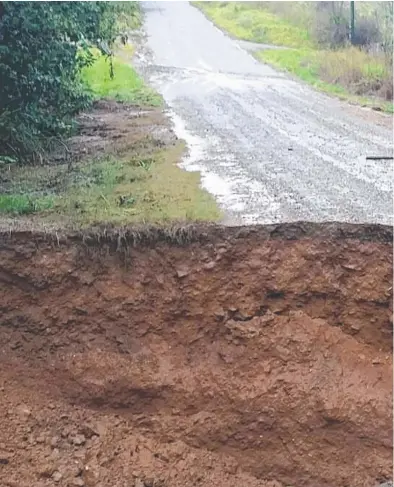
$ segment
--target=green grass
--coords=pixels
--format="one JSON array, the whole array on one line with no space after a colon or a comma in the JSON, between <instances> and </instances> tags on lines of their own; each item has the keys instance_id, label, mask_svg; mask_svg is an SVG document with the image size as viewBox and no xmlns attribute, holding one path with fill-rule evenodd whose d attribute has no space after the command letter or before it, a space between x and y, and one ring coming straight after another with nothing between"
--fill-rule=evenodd
<instances>
[{"instance_id":1,"label":"green grass","mask_svg":"<svg viewBox=\"0 0 394 487\"><path fill-rule=\"evenodd\" d=\"M96 58L95 63L91 66L84 68L82 72L82 78L92 92L95 99L113 99L119 101L140 105L160 106L162 103L162 98L154 90L147 86L129 62L125 62L120 56L125 56L125 47L120 54L114 57L113 62L114 76L111 80L110 71L110 64L106 56L102 55L95 49L93 52Z\"/></svg>"},{"instance_id":2,"label":"green grass","mask_svg":"<svg viewBox=\"0 0 394 487\"><path fill-rule=\"evenodd\" d=\"M346 92L344 88L337 85L333 85L323 81L319 77L319 71L320 67L317 54L319 52L312 50L303 50L263 50L255 53L255 57L260 60L295 75L304 81L313 86L326 92L334 94L344 95Z\"/></svg>"},{"instance_id":3,"label":"green grass","mask_svg":"<svg viewBox=\"0 0 394 487\"><path fill-rule=\"evenodd\" d=\"M320 51L311 49L283 50L263 50L255 53L256 58L271 65L294 75L315 88L328 94L366 106L378 107L387 113L393 113L393 103L360 94L367 91L372 97L375 84L386 77L385 67L383 62L355 48L349 48L338 51Z\"/></svg>"},{"instance_id":4,"label":"green grass","mask_svg":"<svg viewBox=\"0 0 394 487\"><path fill-rule=\"evenodd\" d=\"M19 194L2 194L0 197L0 214L19 215L26 215L47 210L53 207L54 201L53 197L48 197Z\"/></svg>"},{"instance_id":5,"label":"green grass","mask_svg":"<svg viewBox=\"0 0 394 487\"><path fill-rule=\"evenodd\" d=\"M51 213L47 215L48 220L57 219L58 215L71 220L79 225L84 226L103 221L121 224L132 223L162 223L176 220L207 221L220 219L220 213L214 199L199 187L200 177L199 173L189 173L180 169L176 164L182 154L183 146L179 145L173 148L160 151L147 157L111 157L101 161L92 162L82 168L76 180L64 194L58 197Z\"/></svg>"},{"instance_id":6,"label":"green grass","mask_svg":"<svg viewBox=\"0 0 394 487\"><path fill-rule=\"evenodd\" d=\"M255 57L261 61L288 72L321 91L358 104L377 107L386 112L393 112L393 103L385 100L385 91L392 82L392 75L387 68L383 59L351 47L333 51L318 49L310 34L316 21L313 16L313 9L308 2L192 2L199 8L218 26L237 38L260 43L281 46L285 49L266 49L255 53Z\"/></svg>"},{"instance_id":7,"label":"green grass","mask_svg":"<svg viewBox=\"0 0 394 487\"><path fill-rule=\"evenodd\" d=\"M200 188L200 174L195 172L187 172L179 168L177 164L184 150L184 144L178 143L177 145L148 154L125 154L121 156L111 156L78 164L69 172L64 164L48 168L42 165L34 178L30 177L31 171L23 167L14 167L12 175L14 194L0 196L0 214L23 215L36 213L42 221L49 223L60 221L73 226L83 227L105 221L119 224L140 223L163 223L173 221L215 221L221 218L221 214L213 197ZM23 189L24 194L18 194Z\"/></svg>"},{"instance_id":8,"label":"green grass","mask_svg":"<svg viewBox=\"0 0 394 487\"><path fill-rule=\"evenodd\" d=\"M306 29L292 25L291 23L268 11L259 7L240 2L192 2L201 10L219 27L225 30L233 36L244 40L281 46L296 47L305 47L312 46L312 42Z\"/></svg>"},{"instance_id":9,"label":"green grass","mask_svg":"<svg viewBox=\"0 0 394 487\"><path fill-rule=\"evenodd\" d=\"M108 138L108 144L113 144L105 156L97 156L70 166L66 163L61 163L30 167L8 164L7 175L0 183L0 214L10 214L16 217L35 213L35 220L50 224L84 228L100 222L109 222L117 224L144 223L165 223L173 221L215 221L221 219L221 213L213 197L200 187L200 173L181 170L177 164L180 160L185 148L183 143L179 142L162 147L151 135L151 131L156 125L159 114L155 109L136 119L135 130L124 141L124 146L119 146ZM161 97L144 84L129 63L127 49L123 49L115 61L115 77L112 81L109 76L109 68L104 57L100 56L94 65L84 70L83 77L97 98L112 99L143 106L161 105ZM119 124L114 127L114 133L119 130Z\"/></svg>"}]
</instances>

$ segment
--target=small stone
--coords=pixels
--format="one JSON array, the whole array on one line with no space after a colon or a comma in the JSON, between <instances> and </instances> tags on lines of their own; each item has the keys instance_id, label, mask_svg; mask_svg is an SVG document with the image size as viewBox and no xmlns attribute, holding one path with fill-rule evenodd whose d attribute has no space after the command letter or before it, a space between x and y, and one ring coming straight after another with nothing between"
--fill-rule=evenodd
<instances>
[{"instance_id":1,"label":"small stone","mask_svg":"<svg viewBox=\"0 0 394 487\"><path fill-rule=\"evenodd\" d=\"M270 364L266 364L268 363L264 364L263 369L266 374L270 374L271 372L271 368Z\"/></svg>"},{"instance_id":2,"label":"small stone","mask_svg":"<svg viewBox=\"0 0 394 487\"><path fill-rule=\"evenodd\" d=\"M107 428L105 423L103 422L97 422L95 426L95 429L96 435L101 436L105 436L107 431Z\"/></svg>"},{"instance_id":3,"label":"small stone","mask_svg":"<svg viewBox=\"0 0 394 487\"><path fill-rule=\"evenodd\" d=\"M80 434L78 434L71 438L72 443L77 446L81 446L85 444L86 443L86 439L84 435Z\"/></svg>"},{"instance_id":4,"label":"small stone","mask_svg":"<svg viewBox=\"0 0 394 487\"><path fill-rule=\"evenodd\" d=\"M84 468L83 477L84 483L85 481L86 486L90 487L94 487L97 485L97 481L99 477L99 475L97 471L92 467L88 465L87 464Z\"/></svg>"},{"instance_id":5,"label":"small stone","mask_svg":"<svg viewBox=\"0 0 394 487\"><path fill-rule=\"evenodd\" d=\"M110 458L106 456L105 456L101 458L99 464L100 462L100 466L105 466L110 462Z\"/></svg>"},{"instance_id":6,"label":"small stone","mask_svg":"<svg viewBox=\"0 0 394 487\"><path fill-rule=\"evenodd\" d=\"M36 442L40 444L45 443L45 437L42 435L41 435L36 438Z\"/></svg>"},{"instance_id":7,"label":"small stone","mask_svg":"<svg viewBox=\"0 0 394 487\"><path fill-rule=\"evenodd\" d=\"M134 487L145 487L144 484L144 483L141 479L137 478L138 479L135 479Z\"/></svg>"},{"instance_id":8,"label":"small stone","mask_svg":"<svg viewBox=\"0 0 394 487\"><path fill-rule=\"evenodd\" d=\"M182 278L186 277L189 273L190 272L186 269L179 269L178 268L177 273L178 278Z\"/></svg>"},{"instance_id":9,"label":"small stone","mask_svg":"<svg viewBox=\"0 0 394 487\"><path fill-rule=\"evenodd\" d=\"M52 438L50 442L51 447L54 448L58 445L59 441L59 437L56 437L56 436Z\"/></svg>"},{"instance_id":10,"label":"small stone","mask_svg":"<svg viewBox=\"0 0 394 487\"><path fill-rule=\"evenodd\" d=\"M144 479L144 487L154 487L154 479L152 478L148 478Z\"/></svg>"},{"instance_id":11,"label":"small stone","mask_svg":"<svg viewBox=\"0 0 394 487\"><path fill-rule=\"evenodd\" d=\"M79 432L89 439L93 437L93 436L97 436L99 434L94 427L93 427L88 424L86 424L80 428Z\"/></svg>"},{"instance_id":12,"label":"small stone","mask_svg":"<svg viewBox=\"0 0 394 487\"><path fill-rule=\"evenodd\" d=\"M55 458L59 456L60 454L60 452L58 448L54 448L52 452L51 456Z\"/></svg>"},{"instance_id":13,"label":"small stone","mask_svg":"<svg viewBox=\"0 0 394 487\"><path fill-rule=\"evenodd\" d=\"M62 438L66 438L69 437L72 432L72 429L68 426L67 426L62 430L61 435Z\"/></svg>"},{"instance_id":14,"label":"small stone","mask_svg":"<svg viewBox=\"0 0 394 487\"><path fill-rule=\"evenodd\" d=\"M216 265L216 263L212 261L208 263L203 266L204 269L208 270L212 270Z\"/></svg>"},{"instance_id":15,"label":"small stone","mask_svg":"<svg viewBox=\"0 0 394 487\"><path fill-rule=\"evenodd\" d=\"M72 480L72 485L78 487L83 487L85 486L85 482L84 481L81 477L77 477Z\"/></svg>"},{"instance_id":16,"label":"small stone","mask_svg":"<svg viewBox=\"0 0 394 487\"><path fill-rule=\"evenodd\" d=\"M20 416L24 418L27 418L31 416L31 411L26 405L22 404L23 405L19 405L16 409L16 413Z\"/></svg>"},{"instance_id":17,"label":"small stone","mask_svg":"<svg viewBox=\"0 0 394 487\"><path fill-rule=\"evenodd\" d=\"M381 363L382 362L378 359L373 359L372 362L373 365L377 365Z\"/></svg>"},{"instance_id":18,"label":"small stone","mask_svg":"<svg viewBox=\"0 0 394 487\"><path fill-rule=\"evenodd\" d=\"M217 309L214 313L215 316L218 320L222 321L225 317L226 314L225 313L223 309Z\"/></svg>"},{"instance_id":19,"label":"small stone","mask_svg":"<svg viewBox=\"0 0 394 487\"><path fill-rule=\"evenodd\" d=\"M361 327L359 325L353 324L352 326L351 324L351 329L356 332L360 331Z\"/></svg>"},{"instance_id":20,"label":"small stone","mask_svg":"<svg viewBox=\"0 0 394 487\"><path fill-rule=\"evenodd\" d=\"M54 475L54 469L53 465L49 464L43 464L39 469L39 475L44 478L49 478Z\"/></svg>"},{"instance_id":21,"label":"small stone","mask_svg":"<svg viewBox=\"0 0 394 487\"><path fill-rule=\"evenodd\" d=\"M78 307L74 307L74 310L77 314L82 315L86 315L88 314L88 310L86 308Z\"/></svg>"},{"instance_id":22,"label":"small stone","mask_svg":"<svg viewBox=\"0 0 394 487\"><path fill-rule=\"evenodd\" d=\"M62 478L63 477L61 473L59 471L55 471L52 475L52 480L53 478L54 482L59 482Z\"/></svg>"}]
</instances>

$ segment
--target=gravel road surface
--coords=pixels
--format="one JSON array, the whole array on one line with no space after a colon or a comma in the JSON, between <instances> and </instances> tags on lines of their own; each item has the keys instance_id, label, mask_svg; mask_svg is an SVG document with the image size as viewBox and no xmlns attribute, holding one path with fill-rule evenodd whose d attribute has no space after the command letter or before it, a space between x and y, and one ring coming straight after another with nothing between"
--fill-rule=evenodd
<instances>
[{"instance_id":1,"label":"gravel road surface","mask_svg":"<svg viewBox=\"0 0 394 487\"><path fill-rule=\"evenodd\" d=\"M317 92L305 85L256 61L243 43L233 40L218 29L198 10L187 2L141 2L145 13L145 48L137 54L137 63L149 81L164 97L174 122L177 135L185 139L191 152L182 164L187 170L201 170L203 186L213 194L225 212L225 224L266 223L302 220L364 222L392 224L392 161L369 161L366 156L392 155L393 137L390 117L369 110L355 107Z\"/></svg>"}]
</instances>

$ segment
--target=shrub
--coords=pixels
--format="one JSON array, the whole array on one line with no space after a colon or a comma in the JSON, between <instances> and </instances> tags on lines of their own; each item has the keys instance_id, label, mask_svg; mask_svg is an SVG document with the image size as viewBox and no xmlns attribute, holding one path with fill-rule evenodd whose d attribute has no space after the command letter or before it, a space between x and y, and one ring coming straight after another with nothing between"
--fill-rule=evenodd
<instances>
[{"instance_id":1,"label":"shrub","mask_svg":"<svg viewBox=\"0 0 394 487\"><path fill-rule=\"evenodd\" d=\"M0 158L12 157L22 162L32 162L41 161L54 139L69 134L73 128L73 115L78 111L87 107L91 101L80 78L80 70L94 61L88 50L93 44L107 50L118 34L115 20L119 10L123 8L120 2L44 2L0 2Z\"/></svg>"},{"instance_id":2,"label":"shrub","mask_svg":"<svg viewBox=\"0 0 394 487\"><path fill-rule=\"evenodd\" d=\"M373 56L363 51L356 47L350 47L345 49L334 51L327 51L323 54L319 56L319 73L321 78L325 81L345 87L351 92L357 95L380 95L389 100L391 99L390 92L392 95L392 72L386 68L383 56Z\"/></svg>"}]
</instances>

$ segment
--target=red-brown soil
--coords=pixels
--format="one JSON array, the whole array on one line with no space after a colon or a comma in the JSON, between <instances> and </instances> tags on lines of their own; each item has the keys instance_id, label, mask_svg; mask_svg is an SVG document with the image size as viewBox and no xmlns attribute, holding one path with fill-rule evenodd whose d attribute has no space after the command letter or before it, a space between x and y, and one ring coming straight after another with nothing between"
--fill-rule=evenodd
<instances>
[{"instance_id":1,"label":"red-brown soil","mask_svg":"<svg viewBox=\"0 0 394 487\"><path fill-rule=\"evenodd\" d=\"M392 231L388 227L294 224L253 228L193 227L175 230L108 231L67 237L24 232L0 236L0 417L0 485L18 487L71 486L104 487L182 486L265 487L371 487L392 477Z\"/></svg>"}]
</instances>

